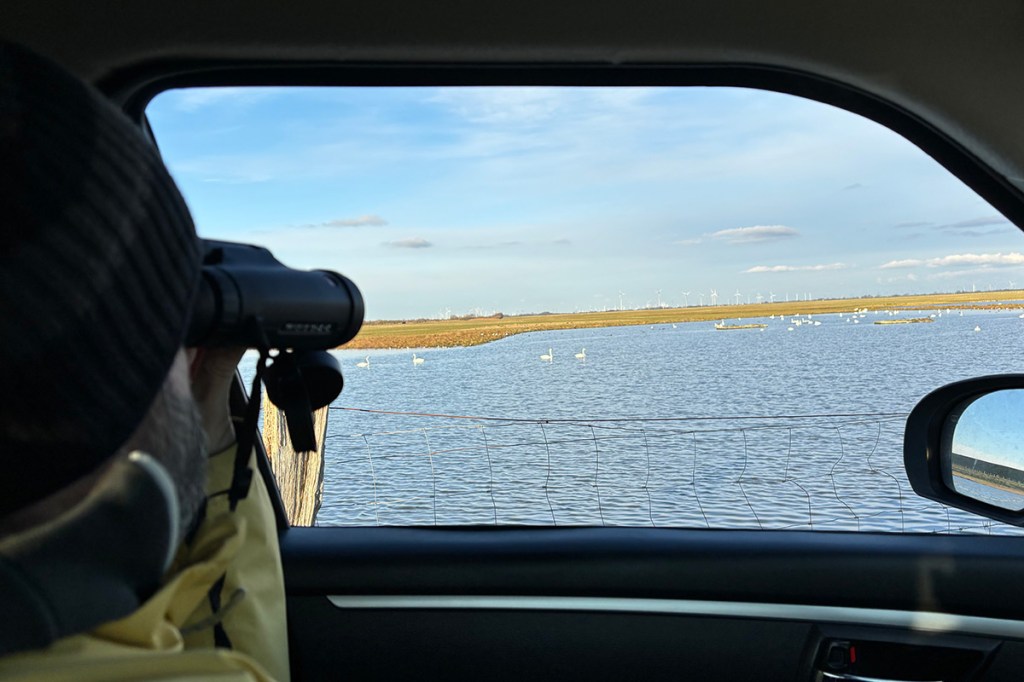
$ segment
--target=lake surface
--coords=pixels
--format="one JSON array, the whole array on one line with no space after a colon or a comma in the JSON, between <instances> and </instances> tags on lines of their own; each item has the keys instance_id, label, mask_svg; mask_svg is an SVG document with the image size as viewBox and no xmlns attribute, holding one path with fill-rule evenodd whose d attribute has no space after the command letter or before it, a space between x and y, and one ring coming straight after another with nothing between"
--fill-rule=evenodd
<instances>
[{"instance_id":1,"label":"lake surface","mask_svg":"<svg viewBox=\"0 0 1024 682\"><path fill-rule=\"evenodd\" d=\"M318 525L524 524L557 525L611 525L961 533L1016 533L1017 529L923 500L913 493L902 469L902 438L906 415L927 392L957 379L1024 370L1024 321L1017 312L955 311L927 324L873 325L887 314L815 316L797 327L790 318L749 320L769 325L763 330L716 331L710 323L537 332L469 348L416 350L425 362L414 366L411 351L374 351L368 368L357 368L368 352L338 351L347 384L329 416L323 505ZM928 317L930 312L902 312L898 317ZM242 373L251 375L253 359L248 357ZM585 347L586 360L573 357ZM551 349L552 361L539 359Z\"/></svg>"}]
</instances>

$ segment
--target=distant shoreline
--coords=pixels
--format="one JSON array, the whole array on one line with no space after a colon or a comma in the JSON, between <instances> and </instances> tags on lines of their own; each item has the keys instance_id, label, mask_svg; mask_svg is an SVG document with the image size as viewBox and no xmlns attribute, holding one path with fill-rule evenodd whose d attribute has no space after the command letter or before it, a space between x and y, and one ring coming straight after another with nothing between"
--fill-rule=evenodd
<instances>
[{"instance_id":1,"label":"distant shoreline","mask_svg":"<svg viewBox=\"0 0 1024 682\"><path fill-rule=\"evenodd\" d=\"M1011 482L997 477L982 475L976 472L970 472L954 467L952 472L955 477L966 479L981 485L992 487L1007 492L1019 495L1024 496L1024 483Z\"/></svg>"},{"instance_id":2,"label":"distant shoreline","mask_svg":"<svg viewBox=\"0 0 1024 682\"><path fill-rule=\"evenodd\" d=\"M979 292L785 302L594 312L481 317L467 319L366 322L359 334L343 348L357 350L459 347L479 345L517 334L539 331L749 319L783 315L794 316L854 312L858 310L926 310L930 309L985 310L1023 310L1024 304L1006 301L1024 301L1024 289L994 292Z\"/></svg>"}]
</instances>

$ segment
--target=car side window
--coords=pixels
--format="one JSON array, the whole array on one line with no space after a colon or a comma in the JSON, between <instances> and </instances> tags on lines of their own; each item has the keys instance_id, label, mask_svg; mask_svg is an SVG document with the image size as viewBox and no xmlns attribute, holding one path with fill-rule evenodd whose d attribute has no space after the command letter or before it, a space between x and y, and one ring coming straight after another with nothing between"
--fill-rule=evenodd
<instances>
[{"instance_id":1,"label":"car side window","mask_svg":"<svg viewBox=\"0 0 1024 682\"><path fill-rule=\"evenodd\" d=\"M1024 345L1024 258L1018 229L918 148L874 121L799 97L742 88L650 87L246 87L171 90L156 96L146 112L166 161L189 203L202 236L264 245L289 267L335 269L357 282L366 300L366 323L357 338L334 353L342 365L346 388L325 414L322 495L314 501L316 525L591 525L996 534L1020 531L916 497L902 469L902 436L907 413L921 397L942 384L976 375L1020 371ZM296 493L317 497L316 485Z\"/></svg>"}]
</instances>

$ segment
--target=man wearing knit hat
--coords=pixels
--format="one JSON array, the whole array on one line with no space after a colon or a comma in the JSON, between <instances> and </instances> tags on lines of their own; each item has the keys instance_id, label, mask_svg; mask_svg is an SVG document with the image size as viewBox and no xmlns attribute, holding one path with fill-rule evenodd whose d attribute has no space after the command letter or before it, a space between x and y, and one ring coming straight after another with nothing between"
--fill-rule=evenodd
<instances>
[{"instance_id":1,"label":"man wearing knit hat","mask_svg":"<svg viewBox=\"0 0 1024 682\"><path fill-rule=\"evenodd\" d=\"M54 65L19 47L0 44L0 350L0 452L3 456L0 492L0 677L6 679L145 679L148 673L191 679L280 679L288 676L283 591L275 527L262 480L256 475L243 503L230 511L219 492L236 456L227 398L240 350L187 354L182 346L200 274L200 251L189 212L157 154L138 129L97 92Z\"/></svg>"}]
</instances>

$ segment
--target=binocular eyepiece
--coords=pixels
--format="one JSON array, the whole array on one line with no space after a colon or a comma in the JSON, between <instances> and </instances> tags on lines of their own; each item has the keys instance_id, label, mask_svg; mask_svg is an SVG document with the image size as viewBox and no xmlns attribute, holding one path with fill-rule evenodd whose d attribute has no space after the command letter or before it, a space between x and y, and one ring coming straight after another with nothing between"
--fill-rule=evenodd
<instances>
[{"instance_id":1,"label":"binocular eyepiece","mask_svg":"<svg viewBox=\"0 0 1024 682\"><path fill-rule=\"evenodd\" d=\"M203 240L204 253L201 280L185 342L185 346L267 348L298 351L330 349L346 343L358 333L364 319L364 302L354 282L339 274L328 270L300 271L283 266L265 247L213 240Z\"/></svg>"}]
</instances>

